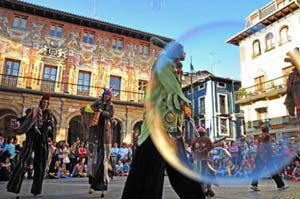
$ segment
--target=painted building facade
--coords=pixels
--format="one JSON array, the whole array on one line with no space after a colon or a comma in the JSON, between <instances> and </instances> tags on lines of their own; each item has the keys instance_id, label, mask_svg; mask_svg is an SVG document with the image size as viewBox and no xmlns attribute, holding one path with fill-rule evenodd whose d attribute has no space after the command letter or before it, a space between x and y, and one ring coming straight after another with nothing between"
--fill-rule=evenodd
<instances>
[{"instance_id":1,"label":"painted building facade","mask_svg":"<svg viewBox=\"0 0 300 199\"><path fill-rule=\"evenodd\" d=\"M91 103L102 94L103 88L111 88L113 92L113 101L115 105L115 118L117 122L115 126L114 143L131 142L133 132L138 133L143 119L143 99L146 84L150 77L151 68L161 49L150 43L150 37L155 36L167 42L171 41L171 39L137 30L112 24L89 18L20 1L0 0L0 129L7 136L12 134L8 127L8 121L13 117L19 117L23 115L26 109L33 105L38 105L39 100L44 92L52 93L50 107L54 114L56 127L53 137L56 140L68 140L72 142L76 136L84 138L80 116L79 108Z\"/></svg>"},{"instance_id":2,"label":"painted building facade","mask_svg":"<svg viewBox=\"0 0 300 199\"><path fill-rule=\"evenodd\" d=\"M239 137L243 134L243 116L240 112L239 106L235 104L235 92L239 89L241 84L240 81L235 80L227 78L218 77L206 71L201 71L201 79L194 78L191 80L192 84L188 84L183 87L184 95L191 100L193 109L193 117L196 124L205 127L208 135L213 141L225 135L229 140L234 140ZM194 137L194 133L186 133L186 140L191 141ZM191 126L188 121L185 120L186 132L191 132ZM189 82L188 78L184 78L188 80Z\"/></svg>"},{"instance_id":3,"label":"painted building facade","mask_svg":"<svg viewBox=\"0 0 300 199\"><path fill-rule=\"evenodd\" d=\"M287 52L292 50L296 47L300 47L300 12L298 0L274 0L265 6L253 12L247 17L245 29L235 35L226 42L239 46L240 50L241 74L242 87L237 93L237 104L241 105L241 109L245 112L246 130L248 134L256 134L260 133L260 125L267 122L271 127L270 133L274 134L278 137L285 136L292 136L298 129L295 119L288 117L288 113L284 104L286 92L286 85L287 77L293 68L290 64L284 61Z\"/></svg>"}]
</instances>

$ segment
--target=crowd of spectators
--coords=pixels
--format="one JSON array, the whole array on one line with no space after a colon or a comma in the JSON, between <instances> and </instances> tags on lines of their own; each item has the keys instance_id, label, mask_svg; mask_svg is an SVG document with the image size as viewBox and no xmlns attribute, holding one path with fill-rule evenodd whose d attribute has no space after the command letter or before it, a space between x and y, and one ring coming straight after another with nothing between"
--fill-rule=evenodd
<instances>
[{"instance_id":1,"label":"crowd of spectators","mask_svg":"<svg viewBox=\"0 0 300 199\"><path fill-rule=\"evenodd\" d=\"M215 172L216 176L227 177L238 177L245 178L250 177L255 167L255 162L254 160L257 154L257 149L259 145L259 137L255 137L252 135L246 137L242 137L236 140L225 140L215 144L215 147L210 151L208 159L209 159L211 167ZM287 179L291 179L295 182L300 180L300 150L298 141L299 137L286 138L282 139L277 139L274 137L272 137L271 144L273 150L272 153L274 154L267 154L273 157L273 161L279 165L284 166L279 168L281 176ZM191 146L186 143L186 151L192 165L194 161L194 153Z\"/></svg>"},{"instance_id":2,"label":"crowd of spectators","mask_svg":"<svg viewBox=\"0 0 300 199\"><path fill-rule=\"evenodd\" d=\"M228 140L222 141L210 152L211 165L215 170L216 175L238 177L250 177L255 166L254 159L256 155L259 140L253 136L248 136L232 141ZM81 141L78 137L75 142L70 145L64 140L56 142L49 139L48 142L49 151L48 162L45 175L45 178L54 179L76 177L87 177L88 143ZM273 138L271 144L272 144L274 160L287 161L281 173L282 177L292 180L294 182L300 181L300 164L299 153L294 159L295 153L300 151L296 142L298 138L288 138L285 140ZM109 165L110 173L110 177L117 176L127 176L130 171L130 166L135 148L130 144L123 143L120 147L117 143L114 143L111 149L111 164ZM18 153L21 149L19 145L16 145L17 141L15 137L4 138L0 132L0 181L7 181L14 168L15 162L18 157ZM34 154L32 154L32 160L29 162L26 174L27 179L32 179L34 174L33 163ZM189 144L186 143L186 150L190 160L193 164L193 152ZM230 157L226 152L227 150L230 154Z\"/></svg>"},{"instance_id":3,"label":"crowd of spectators","mask_svg":"<svg viewBox=\"0 0 300 199\"><path fill-rule=\"evenodd\" d=\"M53 141L49 138L48 142L49 152L47 165L45 174L45 178L54 179L77 177L87 177L88 145L88 142L83 142L78 138L76 138L75 142L70 145L66 141L62 140L57 142ZM17 141L15 137L4 138L2 133L0 133L0 181L8 181L12 172L14 168L15 162L17 160L19 153L21 149L19 145L16 145ZM117 143L114 143L111 152L111 164L109 165L110 171L110 177L113 178L113 176L127 176L130 170L130 164L133 156L132 145L130 144L123 143L120 148ZM27 170L25 175L27 179L32 179L34 174L33 165L34 152L30 161L29 161Z\"/></svg>"}]
</instances>

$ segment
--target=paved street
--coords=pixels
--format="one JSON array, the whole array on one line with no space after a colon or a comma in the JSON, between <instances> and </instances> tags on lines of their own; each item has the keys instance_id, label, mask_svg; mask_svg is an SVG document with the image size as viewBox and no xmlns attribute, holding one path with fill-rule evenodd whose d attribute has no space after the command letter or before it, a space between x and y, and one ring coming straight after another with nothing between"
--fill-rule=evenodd
<instances>
[{"instance_id":1,"label":"paved street","mask_svg":"<svg viewBox=\"0 0 300 199\"><path fill-rule=\"evenodd\" d=\"M74 179L46 180L45 181L42 196L34 197L30 194L31 180L25 180L23 184L20 196L23 198L48 199L62 199L68 198L81 199L100 198L100 193L97 192L91 195L87 194L88 189L87 178L83 178L81 179L78 178ZM243 198L252 199L300 199L300 182L296 183L290 181L286 182L291 186L290 189L282 191L277 191L275 186L271 180L262 180L260 183L261 192L253 192L249 190L249 186L245 184L243 185L214 187L216 194L215 199L239 199ZM126 178L124 177L116 177L111 182L109 186L109 190L104 197L107 199L120 199L124 183ZM168 182L168 178L167 177L165 181L164 192L164 199L179 199L175 193ZM5 187L7 182L0 182L0 198L11 199L15 198L14 194L7 193Z\"/></svg>"}]
</instances>

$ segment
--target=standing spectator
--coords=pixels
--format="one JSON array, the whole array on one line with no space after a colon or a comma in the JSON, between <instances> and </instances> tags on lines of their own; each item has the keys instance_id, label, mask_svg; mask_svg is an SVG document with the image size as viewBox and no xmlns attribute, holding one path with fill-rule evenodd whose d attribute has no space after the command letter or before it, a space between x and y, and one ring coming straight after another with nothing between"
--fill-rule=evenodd
<instances>
[{"instance_id":1,"label":"standing spectator","mask_svg":"<svg viewBox=\"0 0 300 199\"><path fill-rule=\"evenodd\" d=\"M26 132L26 138L25 143L23 149L20 154L20 157L12 174L10 180L7 185L7 191L12 192L18 194L20 191L22 182L24 178L24 175L27 169L29 161L33 152L35 153L34 162L34 175L32 187L31 192L33 195L37 195L41 194L43 180L47 163L48 153L48 133L53 130L54 125L54 121L51 113L47 106L49 106L50 94L44 94L40 101L38 106L31 108L26 116L19 119L20 123L15 120L11 120L10 126L19 134Z\"/></svg>"},{"instance_id":2,"label":"standing spectator","mask_svg":"<svg viewBox=\"0 0 300 199\"><path fill-rule=\"evenodd\" d=\"M234 165L238 165L239 153L239 149L238 144L234 141L232 141L230 146L229 147L229 153L230 151L232 161Z\"/></svg>"},{"instance_id":3,"label":"standing spectator","mask_svg":"<svg viewBox=\"0 0 300 199\"><path fill-rule=\"evenodd\" d=\"M76 144L77 146L76 142L72 144L69 150L69 157L70 161L69 168L68 168L70 172L72 172L75 165L76 165L77 159L78 158L80 158L76 155L78 154L76 151Z\"/></svg>"},{"instance_id":4,"label":"standing spectator","mask_svg":"<svg viewBox=\"0 0 300 199\"><path fill-rule=\"evenodd\" d=\"M111 163L113 171L115 170L115 166L117 163L119 159L118 156L119 150L118 143L114 143L112 148L111 151Z\"/></svg>"},{"instance_id":5,"label":"standing spectator","mask_svg":"<svg viewBox=\"0 0 300 199\"><path fill-rule=\"evenodd\" d=\"M197 131L199 132L200 136L195 138L192 143L192 148L191 148L194 155L194 170L202 176L203 182L205 195L208 196L212 197L215 195L212 189L211 183L209 181L214 178L214 174L210 168L209 170L207 163L208 163L208 159L209 153L213 147L213 145L210 138L206 135L206 132L204 128L198 126Z\"/></svg>"},{"instance_id":6,"label":"standing spectator","mask_svg":"<svg viewBox=\"0 0 300 199\"><path fill-rule=\"evenodd\" d=\"M87 150L86 150L84 142L81 142L80 147L78 149L78 157L82 159L85 158L86 158L87 152Z\"/></svg>"},{"instance_id":7,"label":"standing spectator","mask_svg":"<svg viewBox=\"0 0 300 199\"><path fill-rule=\"evenodd\" d=\"M119 154L119 160L120 160L124 163L128 158L128 151L127 144L125 143L123 143L119 150L118 156Z\"/></svg>"},{"instance_id":8,"label":"standing spectator","mask_svg":"<svg viewBox=\"0 0 300 199\"><path fill-rule=\"evenodd\" d=\"M11 168L13 171L15 166L15 161L16 153L14 139L15 138L11 137L9 139L8 137L7 143L4 148L4 152L7 151L8 151L9 155L10 155L9 160L10 158Z\"/></svg>"}]
</instances>

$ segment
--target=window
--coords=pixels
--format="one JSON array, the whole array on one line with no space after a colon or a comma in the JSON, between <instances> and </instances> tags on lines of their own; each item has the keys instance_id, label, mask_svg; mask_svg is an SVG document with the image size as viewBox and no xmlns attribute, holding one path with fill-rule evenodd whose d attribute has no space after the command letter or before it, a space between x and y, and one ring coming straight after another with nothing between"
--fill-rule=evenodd
<instances>
[{"instance_id":1,"label":"window","mask_svg":"<svg viewBox=\"0 0 300 199\"><path fill-rule=\"evenodd\" d=\"M149 49L149 45L144 44L140 44L139 50L139 54L142 55L147 55L148 57L150 50Z\"/></svg>"},{"instance_id":2,"label":"window","mask_svg":"<svg viewBox=\"0 0 300 199\"><path fill-rule=\"evenodd\" d=\"M89 72L83 71L79 71L78 83L77 94L79 95L83 95L88 96L89 94L90 85L91 73Z\"/></svg>"},{"instance_id":3,"label":"window","mask_svg":"<svg viewBox=\"0 0 300 199\"><path fill-rule=\"evenodd\" d=\"M265 91L265 76L260 76L256 78L255 79L255 91L257 92L261 92Z\"/></svg>"},{"instance_id":4,"label":"window","mask_svg":"<svg viewBox=\"0 0 300 199\"><path fill-rule=\"evenodd\" d=\"M122 50L123 48L123 39L117 38L113 38L112 41L112 48L115 49Z\"/></svg>"},{"instance_id":5,"label":"window","mask_svg":"<svg viewBox=\"0 0 300 199\"><path fill-rule=\"evenodd\" d=\"M229 119L225 118L219 118L219 126L220 134L225 135L229 135Z\"/></svg>"},{"instance_id":6,"label":"window","mask_svg":"<svg viewBox=\"0 0 300 199\"><path fill-rule=\"evenodd\" d=\"M280 45L281 45L290 41L291 40L289 34L289 27L287 26L285 26L281 28L279 33L280 41Z\"/></svg>"},{"instance_id":7,"label":"window","mask_svg":"<svg viewBox=\"0 0 300 199\"><path fill-rule=\"evenodd\" d=\"M202 90L205 89L205 84L202 84L198 86L198 90Z\"/></svg>"},{"instance_id":8,"label":"window","mask_svg":"<svg viewBox=\"0 0 300 199\"><path fill-rule=\"evenodd\" d=\"M274 42L273 41L273 34L272 33L268 33L265 38L266 51L268 51L274 48L275 46Z\"/></svg>"},{"instance_id":9,"label":"window","mask_svg":"<svg viewBox=\"0 0 300 199\"><path fill-rule=\"evenodd\" d=\"M56 24L52 24L50 28L50 36L55 37L61 38L62 36L62 31L63 25Z\"/></svg>"},{"instance_id":10,"label":"window","mask_svg":"<svg viewBox=\"0 0 300 199\"><path fill-rule=\"evenodd\" d=\"M18 60L6 59L5 62L5 70L4 77L2 79L2 84L3 86L12 87L16 87L17 85L18 73L19 75L20 61Z\"/></svg>"},{"instance_id":11,"label":"window","mask_svg":"<svg viewBox=\"0 0 300 199\"><path fill-rule=\"evenodd\" d=\"M218 82L217 86L221 88L226 88L226 84L221 82Z\"/></svg>"},{"instance_id":12,"label":"window","mask_svg":"<svg viewBox=\"0 0 300 199\"><path fill-rule=\"evenodd\" d=\"M267 108L265 107L263 108L257 108L256 110L257 116L257 120L263 120L267 119L267 113L268 115Z\"/></svg>"},{"instance_id":13,"label":"window","mask_svg":"<svg viewBox=\"0 0 300 199\"><path fill-rule=\"evenodd\" d=\"M83 41L82 39L83 43L94 44L94 32L89 31L85 31L83 35Z\"/></svg>"},{"instance_id":14,"label":"window","mask_svg":"<svg viewBox=\"0 0 300 199\"><path fill-rule=\"evenodd\" d=\"M56 77L57 71L57 67L53 66L45 65L44 70L43 77L42 90L45 91L50 92L54 92L55 88Z\"/></svg>"},{"instance_id":15,"label":"window","mask_svg":"<svg viewBox=\"0 0 300 199\"><path fill-rule=\"evenodd\" d=\"M199 104L199 114L201 115L205 115L205 97L203 97L199 98L199 102L198 100Z\"/></svg>"},{"instance_id":16,"label":"window","mask_svg":"<svg viewBox=\"0 0 300 199\"><path fill-rule=\"evenodd\" d=\"M254 58L260 55L261 53L260 41L259 40L255 40L252 45L254 46L252 46L253 48L253 53L252 58Z\"/></svg>"},{"instance_id":17,"label":"window","mask_svg":"<svg viewBox=\"0 0 300 199\"><path fill-rule=\"evenodd\" d=\"M120 99L120 89L121 81L121 77L115 76L110 76L110 87L112 90L112 94L114 99Z\"/></svg>"},{"instance_id":18,"label":"window","mask_svg":"<svg viewBox=\"0 0 300 199\"><path fill-rule=\"evenodd\" d=\"M14 20L13 21L13 25L12 27L16 29L22 30L26 30L27 22L28 17L24 16L15 16Z\"/></svg>"},{"instance_id":19,"label":"window","mask_svg":"<svg viewBox=\"0 0 300 199\"><path fill-rule=\"evenodd\" d=\"M219 105L219 112L222 114L226 114L228 113L227 102L227 96L222 94L220 94L218 95Z\"/></svg>"},{"instance_id":20,"label":"window","mask_svg":"<svg viewBox=\"0 0 300 199\"><path fill-rule=\"evenodd\" d=\"M144 97L146 90L147 81L141 80L139 80L138 85L138 100L143 100L144 98Z\"/></svg>"}]
</instances>

